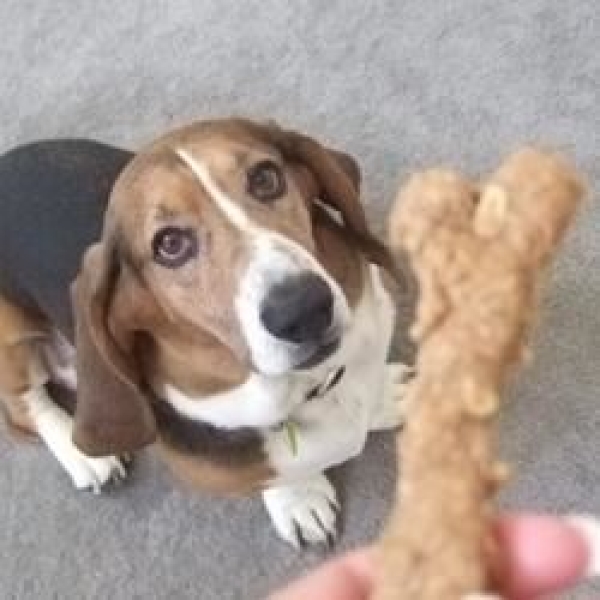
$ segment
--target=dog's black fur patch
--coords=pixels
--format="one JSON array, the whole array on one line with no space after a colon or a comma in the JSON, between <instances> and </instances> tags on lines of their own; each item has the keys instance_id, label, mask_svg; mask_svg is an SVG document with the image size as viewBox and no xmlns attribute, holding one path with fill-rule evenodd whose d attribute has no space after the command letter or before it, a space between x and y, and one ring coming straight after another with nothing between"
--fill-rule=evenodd
<instances>
[{"instance_id":1,"label":"dog's black fur patch","mask_svg":"<svg viewBox=\"0 0 600 600\"><path fill-rule=\"evenodd\" d=\"M262 438L256 429L246 427L229 430L218 428L207 423L198 422L181 415L168 402L157 399L153 404L153 409L162 441L173 449L186 454L199 456L216 464L225 466L236 465L247 465L262 460L264 456Z\"/></svg>"},{"instance_id":2,"label":"dog's black fur patch","mask_svg":"<svg viewBox=\"0 0 600 600\"><path fill-rule=\"evenodd\" d=\"M0 293L20 306L35 310L45 316L70 339L73 328L70 297L70 284L78 273L82 256L87 247L99 239L102 227L104 214L114 182L133 155L128 151L89 140L79 139L65 139L36 142L16 148L0 156L0 254L2 265L0 272Z\"/></svg>"}]
</instances>

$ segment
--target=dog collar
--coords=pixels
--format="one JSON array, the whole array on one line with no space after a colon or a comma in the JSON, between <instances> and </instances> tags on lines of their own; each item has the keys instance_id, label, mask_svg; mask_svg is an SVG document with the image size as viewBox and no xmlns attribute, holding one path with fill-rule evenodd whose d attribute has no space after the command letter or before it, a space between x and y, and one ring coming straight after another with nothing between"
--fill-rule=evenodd
<instances>
[{"instance_id":1,"label":"dog collar","mask_svg":"<svg viewBox=\"0 0 600 600\"><path fill-rule=\"evenodd\" d=\"M305 397L306 402L322 397L339 383L345 374L346 366L342 366L329 372L322 383L309 390ZM280 425L281 429L285 431L291 452L295 456L298 451L298 438L296 428L296 424L292 417Z\"/></svg>"},{"instance_id":2,"label":"dog collar","mask_svg":"<svg viewBox=\"0 0 600 600\"><path fill-rule=\"evenodd\" d=\"M346 367L342 366L337 369L330 371L326 376L323 382L308 391L305 397L306 400L312 400L323 396L337 385L338 385L345 373Z\"/></svg>"}]
</instances>

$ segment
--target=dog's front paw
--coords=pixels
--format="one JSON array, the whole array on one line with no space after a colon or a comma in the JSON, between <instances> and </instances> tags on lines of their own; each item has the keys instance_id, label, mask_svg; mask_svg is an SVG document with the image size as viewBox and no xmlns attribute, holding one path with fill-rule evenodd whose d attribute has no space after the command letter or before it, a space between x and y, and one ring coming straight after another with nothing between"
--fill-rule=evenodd
<instances>
[{"instance_id":1,"label":"dog's front paw","mask_svg":"<svg viewBox=\"0 0 600 600\"><path fill-rule=\"evenodd\" d=\"M130 461L128 457L119 458L115 456L95 457L88 456L79 450L72 440L73 432L73 419L49 397L45 387L32 389L24 394L23 399L28 409L35 426L36 431L70 477L76 489L89 489L98 495L104 485L110 482L119 482L127 476L127 471L126 467Z\"/></svg>"},{"instance_id":2,"label":"dog's front paw","mask_svg":"<svg viewBox=\"0 0 600 600\"><path fill-rule=\"evenodd\" d=\"M385 377L386 379L383 392L383 396L373 415L370 429L373 431L380 431L398 428L404 424L408 406L407 397L407 392L415 373L415 369L402 363L391 363L386 365Z\"/></svg>"},{"instance_id":3,"label":"dog's front paw","mask_svg":"<svg viewBox=\"0 0 600 600\"><path fill-rule=\"evenodd\" d=\"M294 484L273 487L263 491L263 498L267 510L280 537L298 549L306 544L327 544L330 548L336 539L336 523L339 506L334 488L323 474L317 477Z\"/></svg>"},{"instance_id":4,"label":"dog's front paw","mask_svg":"<svg viewBox=\"0 0 600 600\"><path fill-rule=\"evenodd\" d=\"M95 494L99 494L105 485L111 483L119 483L127 477L127 473L128 459L114 456L98 457L97 458L91 457L85 455L75 448L73 448L73 452L66 456L61 461L63 466L70 476L75 487L80 490L90 490Z\"/></svg>"}]
</instances>

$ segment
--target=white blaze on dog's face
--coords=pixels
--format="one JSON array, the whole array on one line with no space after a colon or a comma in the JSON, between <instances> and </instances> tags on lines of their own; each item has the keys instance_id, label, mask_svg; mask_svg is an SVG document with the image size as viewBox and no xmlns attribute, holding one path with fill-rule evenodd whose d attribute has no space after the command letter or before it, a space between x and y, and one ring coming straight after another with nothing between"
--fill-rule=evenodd
<instances>
[{"instance_id":1,"label":"white blaze on dog's face","mask_svg":"<svg viewBox=\"0 0 600 600\"><path fill-rule=\"evenodd\" d=\"M135 241L128 250L130 260L169 319L193 330L208 332L231 350L248 367L263 374L276 375L315 365L335 350L348 323L350 311L344 292L315 257L310 211L310 199L304 191L298 166L286 160L275 147L241 129L225 135L219 127L201 126L179 135L168 136L136 158L115 189L111 209L118 213L116 220L123 229L133 228L144 232L143 236L126 236Z\"/></svg>"}]
</instances>

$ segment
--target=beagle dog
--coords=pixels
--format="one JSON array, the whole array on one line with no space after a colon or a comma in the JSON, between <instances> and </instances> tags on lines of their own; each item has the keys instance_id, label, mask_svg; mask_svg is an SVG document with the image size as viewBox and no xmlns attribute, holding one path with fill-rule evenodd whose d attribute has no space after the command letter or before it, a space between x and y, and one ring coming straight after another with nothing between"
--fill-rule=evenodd
<instances>
[{"instance_id":1,"label":"beagle dog","mask_svg":"<svg viewBox=\"0 0 600 600\"><path fill-rule=\"evenodd\" d=\"M220 492L262 491L265 505L280 536L292 544L332 542L338 506L335 491L322 471L360 454L370 431L398 426L407 368L385 364L394 323L394 307L385 279L398 274L386 249L369 231L359 199L359 169L353 159L302 134L237 118L196 123L163 136L137 154L87 140L45 141L22 146L0 157L0 396L9 423L40 437L78 487L98 492L105 483L126 476L124 456L153 443L174 471L195 485ZM68 406L52 393L57 383L76 391L76 406Z\"/></svg>"}]
</instances>

